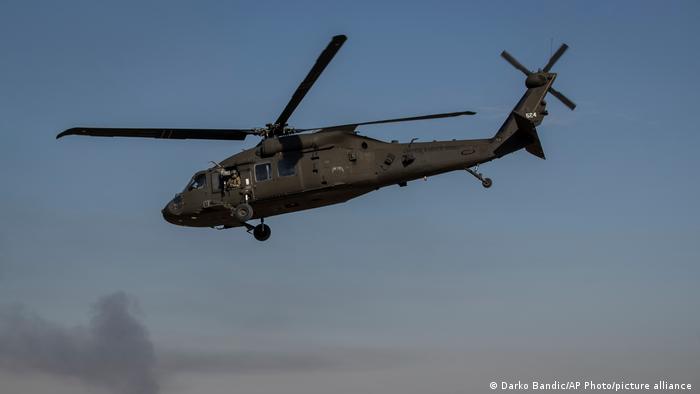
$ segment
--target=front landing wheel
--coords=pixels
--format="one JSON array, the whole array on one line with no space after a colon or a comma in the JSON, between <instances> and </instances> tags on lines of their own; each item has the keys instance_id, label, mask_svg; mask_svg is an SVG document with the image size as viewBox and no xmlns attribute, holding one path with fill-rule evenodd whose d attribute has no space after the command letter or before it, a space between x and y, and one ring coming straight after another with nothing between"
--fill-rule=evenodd
<instances>
[{"instance_id":1,"label":"front landing wheel","mask_svg":"<svg viewBox=\"0 0 700 394\"><path fill-rule=\"evenodd\" d=\"M271 230L269 226L261 223L261 224L257 225L253 230L253 234L255 238L259 241L265 241L269 238L271 234Z\"/></svg>"},{"instance_id":2,"label":"front landing wheel","mask_svg":"<svg viewBox=\"0 0 700 394\"><path fill-rule=\"evenodd\" d=\"M485 188L489 188L491 187L493 183L491 179L489 178L484 178L482 182L482 186Z\"/></svg>"}]
</instances>

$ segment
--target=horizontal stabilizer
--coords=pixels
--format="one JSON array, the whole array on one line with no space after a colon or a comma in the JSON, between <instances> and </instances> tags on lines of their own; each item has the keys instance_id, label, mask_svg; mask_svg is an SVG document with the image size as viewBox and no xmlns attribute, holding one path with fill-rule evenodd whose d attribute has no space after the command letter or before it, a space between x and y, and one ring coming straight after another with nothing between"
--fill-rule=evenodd
<instances>
[{"instance_id":1,"label":"horizontal stabilizer","mask_svg":"<svg viewBox=\"0 0 700 394\"><path fill-rule=\"evenodd\" d=\"M508 119L507 124L512 128L511 119L515 121L515 130L506 137L494 151L496 157L501 157L505 155L519 150L524 148L530 153L540 158L545 159L545 157L534 123L516 111L511 112L512 118Z\"/></svg>"},{"instance_id":2,"label":"horizontal stabilizer","mask_svg":"<svg viewBox=\"0 0 700 394\"><path fill-rule=\"evenodd\" d=\"M526 133L530 139L531 143L525 146L526 151L542 159L546 159L541 143L539 139L538 134L534 125L531 121L517 112L513 112L514 117L518 128L518 132Z\"/></svg>"}]
</instances>

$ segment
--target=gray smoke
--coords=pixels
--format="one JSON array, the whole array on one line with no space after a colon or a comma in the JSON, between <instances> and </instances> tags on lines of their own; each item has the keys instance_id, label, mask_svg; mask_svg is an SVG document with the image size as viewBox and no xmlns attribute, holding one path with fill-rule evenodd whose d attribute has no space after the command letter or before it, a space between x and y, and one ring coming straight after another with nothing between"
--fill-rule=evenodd
<instances>
[{"instance_id":1,"label":"gray smoke","mask_svg":"<svg viewBox=\"0 0 700 394\"><path fill-rule=\"evenodd\" d=\"M111 388L115 393L132 394L153 394L159 392L155 370L156 360L154 349L145 327L134 315L135 303L123 291L100 298L94 307L89 327L66 328L46 320L19 307L0 309L0 368L17 372L40 372L61 376L77 378L84 382Z\"/></svg>"}]
</instances>

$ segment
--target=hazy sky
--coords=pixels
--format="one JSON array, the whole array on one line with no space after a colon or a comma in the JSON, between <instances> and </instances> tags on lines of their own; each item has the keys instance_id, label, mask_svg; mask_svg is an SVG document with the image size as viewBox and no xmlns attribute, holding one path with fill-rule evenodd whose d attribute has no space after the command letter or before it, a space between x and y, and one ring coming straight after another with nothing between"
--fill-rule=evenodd
<instances>
[{"instance_id":1,"label":"hazy sky","mask_svg":"<svg viewBox=\"0 0 700 394\"><path fill-rule=\"evenodd\" d=\"M696 1L648 2L355 1L351 2L0 1L0 204L0 393L153 393L158 385L161 393L356 393L447 394L485 392L490 381L548 379L656 381L663 379L700 386L700 208L698 111L700 6ZM344 33L349 39L289 122L296 127L309 127L437 112L476 110L476 117L363 128L361 133L388 140L475 138L491 136L524 91L523 76L498 56L504 48L530 68L542 67L561 41L571 48L553 69L560 74L555 86L579 105L574 113L550 97L550 115L539 129L547 161L520 152L480 167L495 183L488 191L466 173L458 172L381 190L345 204L268 219L274 234L263 244L239 229L224 231L175 227L162 220L160 210L193 173L256 143L80 138L53 139L60 130L77 125L141 127L258 127L274 120L332 35Z\"/></svg>"}]
</instances>

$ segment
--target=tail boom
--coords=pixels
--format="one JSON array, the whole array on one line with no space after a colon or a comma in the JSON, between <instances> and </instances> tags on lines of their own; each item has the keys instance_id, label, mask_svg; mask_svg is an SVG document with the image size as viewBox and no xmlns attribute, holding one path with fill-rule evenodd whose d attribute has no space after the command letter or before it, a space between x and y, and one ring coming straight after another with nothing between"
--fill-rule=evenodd
<instances>
[{"instance_id":1,"label":"tail boom","mask_svg":"<svg viewBox=\"0 0 700 394\"><path fill-rule=\"evenodd\" d=\"M547 114L545 96L556 78L556 73L541 73L543 84L528 89L492 139L492 143L495 147L494 153L497 158L524 148L530 153L540 158L546 159L536 129Z\"/></svg>"}]
</instances>

